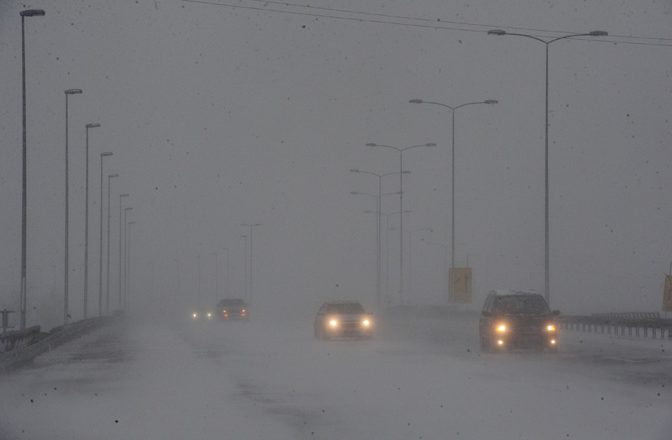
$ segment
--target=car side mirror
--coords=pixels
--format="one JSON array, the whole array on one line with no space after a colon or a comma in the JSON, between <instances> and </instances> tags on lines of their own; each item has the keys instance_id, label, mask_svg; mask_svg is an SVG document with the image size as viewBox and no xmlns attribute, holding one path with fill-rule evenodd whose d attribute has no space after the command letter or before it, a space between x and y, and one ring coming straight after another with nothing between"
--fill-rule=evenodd
<instances>
[{"instance_id":1,"label":"car side mirror","mask_svg":"<svg viewBox=\"0 0 672 440\"><path fill-rule=\"evenodd\" d=\"M561 315L560 314L560 311L558 310L553 310L552 313L552 315L557 316Z\"/></svg>"}]
</instances>

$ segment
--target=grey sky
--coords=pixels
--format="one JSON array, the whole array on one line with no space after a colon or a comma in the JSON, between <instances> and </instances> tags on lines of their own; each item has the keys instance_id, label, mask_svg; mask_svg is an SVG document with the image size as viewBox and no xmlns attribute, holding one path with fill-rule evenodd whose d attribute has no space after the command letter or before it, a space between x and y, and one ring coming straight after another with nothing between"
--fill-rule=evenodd
<instances>
[{"instance_id":1,"label":"grey sky","mask_svg":"<svg viewBox=\"0 0 672 440\"><path fill-rule=\"evenodd\" d=\"M233 290L241 293L244 222L263 223L255 232L255 288L257 299L273 303L314 305L326 297L361 297L371 305L375 288L375 223L363 210L376 209L373 200L348 194L352 191L376 192L375 179L348 174L350 167L386 173L399 167L395 153L364 148L367 141L402 146L435 141L439 148L410 151L406 157L405 208L415 211L404 220L408 229L434 228L427 240L449 241L450 114L436 107L408 105L409 98L431 99L452 104L491 98L501 101L497 106L475 106L461 110L457 118L457 263L471 262L477 305L490 288L543 288L543 46L522 38L274 14L168 0L124 2L62 0L0 3L0 56L3 74L0 83L0 206L0 306L16 307L19 285L21 124L20 9L44 8L48 15L27 20L29 155L29 306L37 308L34 319L59 321L62 291L64 88L83 88L85 94L71 98L72 260L71 294L73 315L81 314L82 283L84 123L98 121L103 127L91 131L92 269L97 274L99 151L114 151L106 170L123 176L113 183L113 195L128 191L136 225L133 247L135 292L147 299L196 295L196 254L202 254L202 301L214 300L214 250L230 247ZM670 187L672 181L670 47L612 44L571 40L552 45L550 78L551 206L551 278L554 307L567 312L660 309L663 274L672 258ZM579 32L601 29L616 35L672 37L671 1L462 2L451 4L434 0L361 3L342 0L318 3L322 6L490 24ZM420 303L444 302L441 250L413 240L413 287L407 296ZM113 197L112 289L116 292L117 195ZM398 242L391 234L392 286L396 291ZM396 198L385 199L383 211L398 210ZM398 191L396 178L389 178L383 191ZM97 294L97 278L93 275L90 292Z\"/></svg>"}]
</instances>

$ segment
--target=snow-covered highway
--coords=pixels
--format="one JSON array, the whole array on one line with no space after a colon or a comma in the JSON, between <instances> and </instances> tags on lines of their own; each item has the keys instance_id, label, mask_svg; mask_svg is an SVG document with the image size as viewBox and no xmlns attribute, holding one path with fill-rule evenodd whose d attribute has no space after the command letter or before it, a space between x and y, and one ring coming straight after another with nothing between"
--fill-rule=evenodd
<instances>
[{"instance_id":1,"label":"snow-covered highway","mask_svg":"<svg viewBox=\"0 0 672 440\"><path fill-rule=\"evenodd\" d=\"M480 354L474 318L390 320L383 324L379 336L370 341L316 341L312 334L310 318L278 321L257 316L250 323L210 323L203 325L125 322L107 327L42 356L31 367L0 378L0 439L379 439L672 439L672 345L669 341L612 339L599 335L565 332L559 354L520 352L497 354Z\"/></svg>"}]
</instances>

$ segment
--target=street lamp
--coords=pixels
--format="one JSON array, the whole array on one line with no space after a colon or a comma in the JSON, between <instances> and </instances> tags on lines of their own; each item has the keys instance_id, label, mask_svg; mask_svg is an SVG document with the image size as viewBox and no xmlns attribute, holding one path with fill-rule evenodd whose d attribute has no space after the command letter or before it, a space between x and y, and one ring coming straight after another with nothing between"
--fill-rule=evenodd
<instances>
[{"instance_id":1,"label":"street lamp","mask_svg":"<svg viewBox=\"0 0 672 440\"><path fill-rule=\"evenodd\" d=\"M453 272L455 257L455 173L456 168L455 165L455 115L457 110L464 107L473 105L482 104L494 105L499 101L492 99L487 99L482 101L468 102L456 106L452 106L438 102L431 101L427 101L420 99L413 99L408 102L415 104L426 104L437 105L449 109L452 117L451 134L451 264L449 274ZM449 296L451 303L454 298L454 289L453 282L449 282Z\"/></svg>"},{"instance_id":2,"label":"street lamp","mask_svg":"<svg viewBox=\"0 0 672 440\"><path fill-rule=\"evenodd\" d=\"M127 304L128 290L128 268L129 266L128 261L128 257L129 253L128 246L127 213L134 209L131 207L125 207L124 210L123 222L124 226L124 243L125 248L124 267L124 309L127 310L128 308Z\"/></svg>"},{"instance_id":3,"label":"street lamp","mask_svg":"<svg viewBox=\"0 0 672 440\"><path fill-rule=\"evenodd\" d=\"M68 111L69 95L82 94L82 89L68 89L64 91L65 95L65 207L65 234L64 271L64 324L68 324L69 314L69 234L69 134Z\"/></svg>"},{"instance_id":4,"label":"street lamp","mask_svg":"<svg viewBox=\"0 0 672 440\"><path fill-rule=\"evenodd\" d=\"M100 123L87 123L85 126L86 137L85 158L85 226L84 265L84 288L83 311L83 317L85 320L88 316L88 253L89 247L88 243L89 235L89 130L92 128L97 128L101 126Z\"/></svg>"},{"instance_id":5,"label":"street lamp","mask_svg":"<svg viewBox=\"0 0 672 440\"><path fill-rule=\"evenodd\" d=\"M130 295L130 260L131 252L130 254L131 234L131 226L135 224L135 220L127 223L126 251L126 280L125 301L124 299L125 308L130 311L129 303L128 299Z\"/></svg>"},{"instance_id":6,"label":"street lamp","mask_svg":"<svg viewBox=\"0 0 672 440\"><path fill-rule=\"evenodd\" d=\"M211 255L215 257L215 298L218 298L219 293L220 295L219 288L219 253L216 251L211 254Z\"/></svg>"},{"instance_id":7,"label":"street lamp","mask_svg":"<svg viewBox=\"0 0 672 440\"><path fill-rule=\"evenodd\" d=\"M248 245L247 241L248 237L247 235L240 235L243 240L243 248L244 252L243 265L244 270L243 272L244 276L243 287L243 292L245 297L249 302L248 289L248 255L247 257L248 251Z\"/></svg>"},{"instance_id":8,"label":"street lamp","mask_svg":"<svg viewBox=\"0 0 672 440\"><path fill-rule=\"evenodd\" d=\"M110 276L110 234L111 212L111 178L118 178L120 174L108 174L108 179L107 206L107 237L106 250L107 254L106 263L106 314L109 314L109 298Z\"/></svg>"},{"instance_id":9,"label":"street lamp","mask_svg":"<svg viewBox=\"0 0 672 440\"><path fill-rule=\"evenodd\" d=\"M100 209L99 222L100 220L99 229L99 273L98 306L98 315L102 317L103 311L103 236L103 172L104 158L112 156L114 154L110 152L100 153Z\"/></svg>"},{"instance_id":10,"label":"street lamp","mask_svg":"<svg viewBox=\"0 0 672 440\"><path fill-rule=\"evenodd\" d=\"M398 215L401 213L399 211L387 213L381 212L380 213L381 216L385 217L386 220L385 225L385 239L386 259L385 268L386 266L385 275L385 293L389 292L389 272L390 274L389 265L389 230L390 232L389 218L394 215ZM367 210L363 213L372 214L370 213L378 214L379 212L375 211ZM405 210L404 213L412 213L412 210Z\"/></svg>"},{"instance_id":11,"label":"street lamp","mask_svg":"<svg viewBox=\"0 0 672 440\"><path fill-rule=\"evenodd\" d=\"M377 199L377 213L376 223L377 245L377 256L376 301L376 305L379 312L381 309L381 293L382 289L381 284L382 263L381 258L381 218L380 214L382 207L382 196L395 193L382 194L382 178L386 176L399 174L399 172L390 172L381 174L363 170L355 169L351 169L350 173L365 174L378 177L378 196L374 195ZM352 195L370 195L367 193L355 192L351 192ZM410 171L403 171L402 174L410 174Z\"/></svg>"},{"instance_id":12,"label":"street lamp","mask_svg":"<svg viewBox=\"0 0 672 440\"><path fill-rule=\"evenodd\" d=\"M399 163L400 165L399 169L400 189L399 197L400 195L400 233L399 237L400 247L400 259L399 282L399 299L402 306L404 302L403 293L404 286L403 283L403 211L404 213L403 204L403 153L408 150L423 147L435 147L436 143L428 143L403 147L402 148L388 145L372 143L367 143L366 146L371 147L380 147L394 150L399 153Z\"/></svg>"},{"instance_id":13,"label":"street lamp","mask_svg":"<svg viewBox=\"0 0 672 440\"><path fill-rule=\"evenodd\" d=\"M46 11L38 9L29 9L20 12L21 20L22 50L22 228L21 251L21 281L19 305L20 313L20 330L25 329L26 325L27 293L27 128L26 105L26 73L25 50L25 17L44 16Z\"/></svg>"},{"instance_id":14,"label":"street lamp","mask_svg":"<svg viewBox=\"0 0 672 440\"><path fill-rule=\"evenodd\" d=\"M226 297L230 298L230 251L228 247L224 247L223 249L226 253L226 281L225 285Z\"/></svg>"},{"instance_id":15,"label":"street lamp","mask_svg":"<svg viewBox=\"0 0 672 440\"><path fill-rule=\"evenodd\" d=\"M257 223L258 224L240 224L244 227L249 227L249 269L248 273L249 281L248 286L249 284L248 292L250 303L252 302L253 298L253 228L262 225Z\"/></svg>"},{"instance_id":16,"label":"street lamp","mask_svg":"<svg viewBox=\"0 0 672 440\"><path fill-rule=\"evenodd\" d=\"M119 239L118 250L119 254L118 273L118 308L121 309L122 299L122 239L122 235L123 223L122 218L123 204L122 199L126 197L130 197L128 193L124 193L119 195Z\"/></svg>"},{"instance_id":17,"label":"street lamp","mask_svg":"<svg viewBox=\"0 0 672 440\"><path fill-rule=\"evenodd\" d=\"M545 299L550 304L550 281L549 234L549 134L549 50L550 44L560 40L577 37L599 37L609 35L606 31L597 30L585 33L572 34L550 39L544 39L533 35L517 33L511 33L501 29L488 30L488 35L505 36L517 36L532 39L545 45L545 142L544 146L545 158L545 173L544 171L545 179L545 215L545 254L544 258L545 264Z\"/></svg>"}]
</instances>

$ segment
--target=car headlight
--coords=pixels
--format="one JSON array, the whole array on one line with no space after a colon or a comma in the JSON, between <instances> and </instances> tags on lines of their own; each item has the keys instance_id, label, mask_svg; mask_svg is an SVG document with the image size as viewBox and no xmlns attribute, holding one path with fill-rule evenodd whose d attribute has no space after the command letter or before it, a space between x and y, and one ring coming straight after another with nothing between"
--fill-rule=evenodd
<instances>
[{"instance_id":1,"label":"car headlight","mask_svg":"<svg viewBox=\"0 0 672 440\"><path fill-rule=\"evenodd\" d=\"M213 316L212 312L207 312L206 316L208 320L209 319L212 319L213 317Z\"/></svg>"},{"instance_id":2,"label":"car headlight","mask_svg":"<svg viewBox=\"0 0 672 440\"><path fill-rule=\"evenodd\" d=\"M509 328L507 324L505 323L499 323L495 328L496 332L501 334L504 333L508 332Z\"/></svg>"},{"instance_id":3,"label":"car headlight","mask_svg":"<svg viewBox=\"0 0 672 440\"><path fill-rule=\"evenodd\" d=\"M328 322L328 326L333 329L335 329L339 327L339 323L338 319L334 318L330 318Z\"/></svg>"},{"instance_id":4,"label":"car headlight","mask_svg":"<svg viewBox=\"0 0 672 440\"><path fill-rule=\"evenodd\" d=\"M372 323L371 319L367 318L364 318L361 322L362 327L366 328L370 328L371 327L373 323Z\"/></svg>"},{"instance_id":5,"label":"car headlight","mask_svg":"<svg viewBox=\"0 0 672 440\"><path fill-rule=\"evenodd\" d=\"M199 318L199 314L197 312L193 312L191 316L192 316L192 319L197 320Z\"/></svg>"},{"instance_id":6,"label":"car headlight","mask_svg":"<svg viewBox=\"0 0 672 440\"><path fill-rule=\"evenodd\" d=\"M556 331L556 326L554 324L550 323L545 326L545 330L550 333L551 333Z\"/></svg>"}]
</instances>

